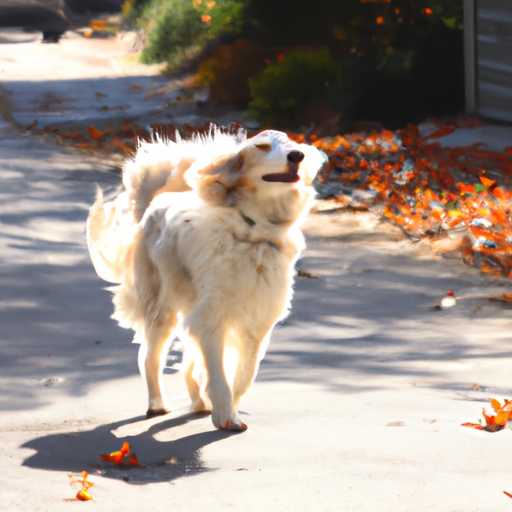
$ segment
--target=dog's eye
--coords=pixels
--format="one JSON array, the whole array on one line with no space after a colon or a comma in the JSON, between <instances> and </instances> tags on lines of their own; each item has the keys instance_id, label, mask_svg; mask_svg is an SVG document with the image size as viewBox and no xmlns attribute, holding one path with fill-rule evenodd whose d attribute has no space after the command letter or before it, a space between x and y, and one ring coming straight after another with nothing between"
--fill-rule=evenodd
<instances>
[{"instance_id":1,"label":"dog's eye","mask_svg":"<svg viewBox=\"0 0 512 512\"><path fill-rule=\"evenodd\" d=\"M272 147L270 144L266 143L259 143L261 144L256 144L255 147L262 151L266 152L270 152L272 148Z\"/></svg>"}]
</instances>

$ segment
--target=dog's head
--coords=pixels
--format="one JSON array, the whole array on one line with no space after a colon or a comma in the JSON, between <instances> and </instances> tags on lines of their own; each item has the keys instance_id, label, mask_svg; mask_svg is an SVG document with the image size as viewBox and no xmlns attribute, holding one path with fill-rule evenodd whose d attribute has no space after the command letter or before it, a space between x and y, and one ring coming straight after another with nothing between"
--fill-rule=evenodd
<instances>
[{"instance_id":1,"label":"dog's head","mask_svg":"<svg viewBox=\"0 0 512 512\"><path fill-rule=\"evenodd\" d=\"M189 185L196 190L203 199L211 204L230 206L238 203L242 200L247 201L251 199L255 202L275 201L285 197L287 201L303 198L305 202L311 194L311 185L316 174L326 162L326 155L311 146L294 142L283 132L267 130L249 139L240 145L235 152L221 156L209 162L197 162L186 176Z\"/></svg>"}]
</instances>

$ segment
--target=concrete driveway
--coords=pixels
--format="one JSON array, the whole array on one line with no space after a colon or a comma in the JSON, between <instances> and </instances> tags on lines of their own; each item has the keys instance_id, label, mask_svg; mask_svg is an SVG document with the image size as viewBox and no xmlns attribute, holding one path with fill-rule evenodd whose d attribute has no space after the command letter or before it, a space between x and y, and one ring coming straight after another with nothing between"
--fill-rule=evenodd
<instances>
[{"instance_id":1,"label":"concrete driveway","mask_svg":"<svg viewBox=\"0 0 512 512\"><path fill-rule=\"evenodd\" d=\"M49 144L44 138L22 136L13 126L20 102L14 100L0 130L0 259L0 314L2 329L0 336L0 470L3 477L0 511L65 511L87 505L102 511L146 510L223 511L404 511L481 512L510 510L512 502L502 491L512 486L510 459L511 432L507 429L493 434L460 427L463 421L476 421L491 398L512 398L510 310L486 299L491 295L510 292L510 282L486 276L459 261L436 259L424 243L412 244L399 231L367 214L312 213L305 226L309 244L299 265L319 279L297 279L292 313L276 330L255 384L241 403L242 415L250 430L238 435L214 430L209 417L191 416L177 350L170 353L165 382L175 410L168 416L145 421L146 393L136 365L136 346L130 344L131 333L118 327L109 317L112 311L109 294L89 263L84 235L86 214L94 196L95 182L106 187L118 184L118 172L97 156ZM25 87L34 94L48 86L49 76L38 75L38 84L5 70L0 67L3 94ZM86 505L66 501L77 493L69 486L68 471L76 475L89 471L94 501ZM146 468L113 466L99 456L119 449L126 440ZM433 308L451 288L459 299L453 308L442 310ZM11 58L23 63L37 43L25 42ZM11 43L0 44L0 56L13 55ZM50 47L66 49L66 42ZM81 56L88 52L84 39Z\"/></svg>"}]
</instances>

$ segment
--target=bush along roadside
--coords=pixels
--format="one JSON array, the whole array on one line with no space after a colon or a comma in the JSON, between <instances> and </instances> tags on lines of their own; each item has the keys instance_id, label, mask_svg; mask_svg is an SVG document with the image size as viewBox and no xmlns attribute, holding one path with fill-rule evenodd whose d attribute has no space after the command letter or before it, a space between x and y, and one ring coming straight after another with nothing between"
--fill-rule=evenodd
<instances>
[{"instance_id":1,"label":"bush along roadside","mask_svg":"<svg viewBox=\"0 0 512 512\"><path fill-rule=\"evenodd\" d=\"M463 111L464 95L462 20L462 0L346 0L342 2L319 0L313 5L308 0L282 0L278 3L267 0L127 0L125 11L144 32L147 44L142 56L146 63L167 62L167 72L173 72L203 61L197 77L199 83L211 87L212 100L245 108L249 104L262 125L290 126L292 122L319 125L338 116L342 124L331 123L334 131L345 130L357 121L377 121L392 129L432 117L455 115ZM323 69L310 65L311 74L320 79L323 72L328 76L328 88L316 87L317 80L302 73L308 57L302 56L302 67L297 56L285 61L287 54L318 52L323 49L343 72L340 79L332 80L333 64L322 54ZM319 95L311 102L313 93ZM293 114L289 106L295 104Z\"/></svg>"}]
</instances>

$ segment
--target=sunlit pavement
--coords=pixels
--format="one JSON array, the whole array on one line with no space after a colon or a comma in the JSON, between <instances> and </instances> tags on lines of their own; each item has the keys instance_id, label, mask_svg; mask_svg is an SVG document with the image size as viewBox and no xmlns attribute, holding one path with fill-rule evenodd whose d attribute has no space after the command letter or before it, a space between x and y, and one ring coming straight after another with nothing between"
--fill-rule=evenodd
<instances>
[{"instance_id":1,"label":"sunlit pavement","mask_svg":"<svg viewBox=\"0 0 512 512\"><path fill-rule=\"evenodd\" d=\"M492 434L459 426L466 421L478 421L491 398L512 398L510 370L512 326L510 310L487 298L510 290L509 281L488 277L459 261L434 258L427 243L410 243L399 231L367 214L343 214L329 209L310 215L307 222L308 248L298 266L318 279L298 278L291 315L276 330L255 384L241 403L242 418L250 429L241 435L215 431L209 418L189 415L186 389L172 353L164 382L175 407L169 416L145 421L146 393L136 366L136 346L130 344L132 333L115 326L109 294L89 263L84 233L86 213L95 195L95 182L106 188L118 184L118 174L99 157L49 144L44 138L23 136L7 119L0 126L0 189L1 325L0 360L2 509L11 511L66 510L75 505L62 500L75 496L67 475L89 471L95 504L101 510L178 510L409 511L506 511L512 504L502 490L512 486L512 476L507 449L512 434L508 429ZM117 467L100 460L100 455L118 450L126 440L146 468ZM448 290L453 290L457 304L444 310L437 307ZM9 91L11 81L2 78L1 89ZM37 51L35 41L22 51ZM47 80L41 70L37 81Z\"/></svg>"}]
</instances>

